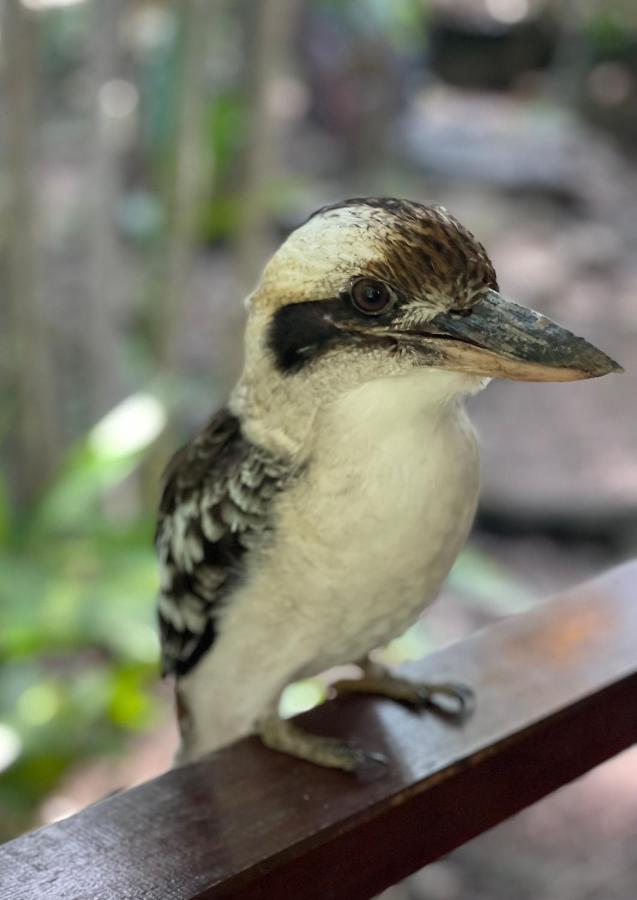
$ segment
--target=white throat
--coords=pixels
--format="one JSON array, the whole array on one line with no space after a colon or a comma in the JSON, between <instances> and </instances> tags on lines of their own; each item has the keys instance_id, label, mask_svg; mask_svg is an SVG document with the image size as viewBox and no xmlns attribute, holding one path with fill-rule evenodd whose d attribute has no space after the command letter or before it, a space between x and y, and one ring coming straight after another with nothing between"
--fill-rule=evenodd
<instances>
[{"instance_id":1,"label":"white throat","mask_svg":"<svg viewBox=\"0 0 637 900\"><path fill-rule=\"evenodd\" d=\"M464 397L477 393L485 387L489 380L447 370L426 367L404 370L398 362L388 361L386 377L373 377L374 370L380 368L372 354L336 354L316 371L287 375L275 371L268 357L262 356L257 364L246 369L231 395L230 408L242 421L245 435L248 439L281 455L298 458L308 452L316 439L315 432L325 427L332 430L340 418L339 431L350 423L381 432L409 427L416 421L435 420L444 412L462 408Z\"/></svg>"}]
</instances>

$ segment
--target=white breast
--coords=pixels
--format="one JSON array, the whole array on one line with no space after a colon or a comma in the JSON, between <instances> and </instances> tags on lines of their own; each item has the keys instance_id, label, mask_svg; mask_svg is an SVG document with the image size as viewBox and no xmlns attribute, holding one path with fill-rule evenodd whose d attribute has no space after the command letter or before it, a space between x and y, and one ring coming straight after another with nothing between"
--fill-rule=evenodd
<instances>
[{"instance_id":1,"label":"white breast","mask_svg":"<svg viewBox=\"0 0 637 900\"><path fill-rule=\"evenodd\" d=\"M430 396L431 384L420 374L370 382L346 395L317 416L307 474L282 502L279 512L276 549L270 560L268 582L274 586L290 616L300 615L310 642L315 645L315 658L309 668L319 670L337 662L351 661L404 631L438 592L469 530L477 502L478 471L475 438L461 403L438 383Z\"/></svg>"}]
</instances>

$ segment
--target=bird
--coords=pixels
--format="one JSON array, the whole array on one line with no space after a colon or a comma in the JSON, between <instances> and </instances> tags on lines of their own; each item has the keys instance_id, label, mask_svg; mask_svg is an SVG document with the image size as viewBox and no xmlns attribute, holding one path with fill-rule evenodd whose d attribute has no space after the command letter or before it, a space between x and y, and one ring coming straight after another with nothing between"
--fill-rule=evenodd
<instances>
[{"instance_id":1,"label":"bird","mask_svg":"<svg viewBox=\"0 0 637 900\"><path fill-rule=\"evenodd\" d=\"M469 532L478 502L478 448L464 403L495 378L534 381L569 381L623 371L607 354L538 313L506 299L499 291L495 270L481 242L443 207L390 198L355 198L322 207L288 236L272 257L247 302L244 369L225 406L173 457L165 471L156 532L160 577L158 612L164 674L173 675L181 743L175 763L181 766L247 735L258 734L266 747L321 766L358 773L386 759L368 748L310 732L278 714L280 694L289 684L343 664L357 664L360 677L335 683L335 694L370 693L418 708L433 704L464 716L474 704L471 689L453 682L414 683L383 668L370 654L409 628L436 597Z\"/></svg>"}]
</instances>

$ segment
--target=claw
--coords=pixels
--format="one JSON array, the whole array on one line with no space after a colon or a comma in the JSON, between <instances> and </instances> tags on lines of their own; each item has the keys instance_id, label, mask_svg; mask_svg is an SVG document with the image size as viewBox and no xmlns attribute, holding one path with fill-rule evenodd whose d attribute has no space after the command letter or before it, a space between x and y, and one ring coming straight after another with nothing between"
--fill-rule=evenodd
<instances>
[{"instance_id":1,"label":"claw","mask_svg":"<svg viewBox=\"0 0 637 900\"><path fill-rule=\"evenodd\" d=\"M460 683L449 682L422 686L423 696L423 705L445 716L461 719L468 717L475 710L475 693L467 686Z\"/></svg>"},{"instance_id":2,"label":"claw","mask_svg":"<svg viewBox=\"0 0 637 900\"><path fill-rule=\"evenodd\" d=\"M358 761L354 769L355 773L360 780L365 783L370 783L375 781L382 777L386 774L388 763L387 757L381 753L357 748L356 753L358 757Z\"/></svg>"},{"instance_id":3,"label":"claw","mask_svg":"<svg viewBox=\"0 0 637 900\"><path fill-rule=\"evenodd\" d=\"M282 719L275 713L264 717L258 724L258 730L264 744L270 749L290 755L324 767L338 769L355 774L364 781L373 781L385 772L387 760L382 754L368 751L335 738L308 733L291 721Z\"/></svg>"},{"instance_id":4,"label":"claw","mask_svg":"<svg viewBox=\"0 0 637 900\"><path fill-rule=\"evenodd\" d=\"M429 683L412 682L383 671L379 673L375 669L361 678L336 681L331 687L336 696L365 693L383 696L415 708L431 710L442 716L461 720L470 715L475 707L475 696L472 690L463 684L453 682Z\"/></svg>"}]
</instances>

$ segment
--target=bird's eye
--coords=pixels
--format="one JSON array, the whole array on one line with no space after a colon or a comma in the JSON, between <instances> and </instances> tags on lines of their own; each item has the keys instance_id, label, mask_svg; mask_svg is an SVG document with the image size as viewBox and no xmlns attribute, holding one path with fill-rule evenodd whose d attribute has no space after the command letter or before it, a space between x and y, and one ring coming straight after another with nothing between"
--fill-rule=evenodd
<instances>
[{"instance_id":1,"label":"bird's eye","mask_svg":"<svg viewBox=\"0 0 637 900\"><path fill-rule=\"evenodd\" d=\"M371 278L360 278L353 283L350 290L351 300L356 309L367 315L378 315L386 311L394 303L395 295L385 283Z\"/></svg>"}]
</instances>

